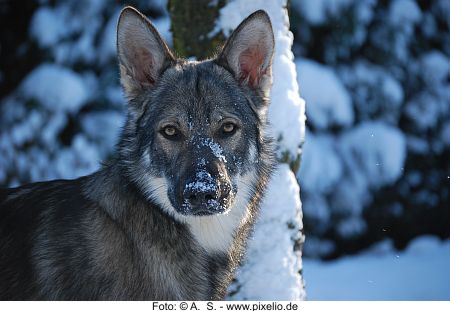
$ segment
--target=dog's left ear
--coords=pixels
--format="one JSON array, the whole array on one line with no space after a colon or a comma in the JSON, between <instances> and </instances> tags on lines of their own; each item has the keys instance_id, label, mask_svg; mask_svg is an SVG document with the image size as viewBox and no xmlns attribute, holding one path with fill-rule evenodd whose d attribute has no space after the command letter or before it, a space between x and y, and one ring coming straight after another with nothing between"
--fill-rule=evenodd
<instances>
[{"instance_id":1,"label":"dog's left ear","mask_svg":"<svg viewBox=\"0 0 450 311\"><path fill-rule=\"evenodd\" d=\"M247 17L237 28L232 34L226 43L217 61L217 63L231 70L240 84L261 91L266 95L269 93L271 85L272 69L272 61L274 50L274 36L270 19L267 13L263 10L259 10Z\"/></svg>"},{"instance_id":2,"label":"dog's left ear","mask_svg":"<svg viewBox=\"0 0 450 311\"><path fill-rule=\"evenodd\" d=\"M175 62L175 59L156 29L146 17L138 11L132 7L127 7L122 10L119 19L117 29L117 48L120 70L121 82L126 94L129 98L133 98L145 89L154 86L163 70Z\"/></svg>"}]
</instances>

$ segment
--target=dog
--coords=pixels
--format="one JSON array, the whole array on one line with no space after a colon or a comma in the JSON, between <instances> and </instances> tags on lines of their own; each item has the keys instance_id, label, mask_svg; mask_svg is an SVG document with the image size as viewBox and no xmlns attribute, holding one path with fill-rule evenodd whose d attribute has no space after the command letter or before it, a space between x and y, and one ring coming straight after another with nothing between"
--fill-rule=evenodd
<instances>
[{"instance_id":1,"label":"dog","mask_svg":"<svg viewBox=\"0 0 450 311\"><path fill-rule=\"evenodd\" d=\"M257 11L244 20L231 35L217 57L203 61L189 61L176 58L148 19L133 7L126 7L121 12L117 28L117 49L121 83L127 99L127 117L112 158L98 172L73 180L58 180L34 183L0 191L0 300L223 300L245 249L246 242L258 213L258 208L276 162L274 140L269 136L267 115L272 77L271 71L274 48L274 37L270 19L265 11Z\"/></svg>"}]
</instances>

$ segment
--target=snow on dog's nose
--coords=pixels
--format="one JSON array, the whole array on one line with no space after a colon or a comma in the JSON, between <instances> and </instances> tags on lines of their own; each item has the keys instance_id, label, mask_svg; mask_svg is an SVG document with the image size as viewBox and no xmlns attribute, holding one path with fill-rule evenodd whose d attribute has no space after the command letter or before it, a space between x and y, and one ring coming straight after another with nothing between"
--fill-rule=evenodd
<instances>
[{"instance_id":1,"label":"snow on dog's nose","mask_svg":"<svg viewBox=\"0 0 450 311\"><path fill-rule=\"evenodd\" d=\"M183 191L183 205L190 210L193 215L200 216L222 213L226 211L228 198L230 191L230 187L225 183L221 183L219 179L214 178L211 174L204 170L196 171L194 178L187 181Z\"/></svg>"},{"instance_id":2,"label":"snow on dog's nose","mask_svg":"<svg viewBox=\"0 0 450 311\"><path fill-rule=\"evenodd\" d=\"M199 171L196 175L194 180L187 182L184 189L183 194L184 202L189 204L192 210L193 214L209 214L209 206L212 205L217 204L218 194L218 187L215 181L210 174L205 171Z\"/></svg>"}]
</instances>

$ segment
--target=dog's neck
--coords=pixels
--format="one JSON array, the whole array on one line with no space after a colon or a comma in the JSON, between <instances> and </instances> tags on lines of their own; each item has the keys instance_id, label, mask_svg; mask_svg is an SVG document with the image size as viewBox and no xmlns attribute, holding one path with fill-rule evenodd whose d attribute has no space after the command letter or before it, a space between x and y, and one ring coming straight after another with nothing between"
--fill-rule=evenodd
<instances>
[{"instance_id":1,"label":"dog's neck","mask_svg":"<svg viewBox=\"0 0 450 311\"><path fill-rule=\"evenodd\" d=\"M232 208L228 214L199 217L191 217L186 222L194 238L200 245L203 248L210 253L222 253L229 254L232 247L233 242L240 227L248 221L248 211L245 205L240 205Z\"/></svg>"},{"instance_id":2,"label":"dog's neck","mask_svg":"<svg viewBox=\"0 0 450 311\"><path fill-rule=\"evenodd\" d=\"M233 205L228 213L210 216L198 217L189 217L186 221L194 237L203 248L210 252L217 252L230 253L234 241L240 228L246 225L252 218L251 212L249 208L249 204L251 199L251 194L255 189L248 189L249 185L253 184L255 176L252 172L239 176L237 189L239 189Z\"/></svg>"}]
</instances>

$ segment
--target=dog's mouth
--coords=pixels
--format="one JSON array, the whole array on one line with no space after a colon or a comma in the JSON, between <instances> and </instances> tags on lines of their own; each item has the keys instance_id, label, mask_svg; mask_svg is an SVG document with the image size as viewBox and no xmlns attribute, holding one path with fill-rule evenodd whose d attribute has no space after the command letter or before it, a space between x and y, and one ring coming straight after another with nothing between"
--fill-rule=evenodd
<instances>
[{"instance_id":1,"label":"dog's mouth","mask_svg":"<svg viewBox=\"0 0 450 311\"><path fill-rule=\"evenodd\" d=\"M211 199L201 204L193 206L191 204L190 208L192 215L197 216L205 216L225 213L228 209L228 207L226 203L228 200L228 198L223 198L223 199L219 201L214 199Z\"/></svg>"},{"instance_id":2,"label":"dog's mouth","mask_svg":"<svg viewBox=\"0 0 450 311\"><path fill-rule=\"evenodd\" d=\"M209 199L205 201L193 204L191 201L185 200L183 202L178 210L182 214L186 216L207 216L223 214L227 212L230 208L229 203L230 199L229 196L218 199Z\"/></svg>"},{"instance_id":3,"label":"dog's mouth","mask_svg":"<svg viewBox=\"0 0 450 311\"><path fill-rule=\"evenodd\" d=\"M195 212L195 210L192 214L192 215L197 216L204 216L215 215L209 211L199 211Z\"/></svg>"}]
</instances>

